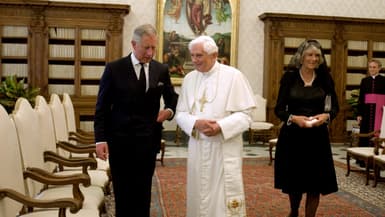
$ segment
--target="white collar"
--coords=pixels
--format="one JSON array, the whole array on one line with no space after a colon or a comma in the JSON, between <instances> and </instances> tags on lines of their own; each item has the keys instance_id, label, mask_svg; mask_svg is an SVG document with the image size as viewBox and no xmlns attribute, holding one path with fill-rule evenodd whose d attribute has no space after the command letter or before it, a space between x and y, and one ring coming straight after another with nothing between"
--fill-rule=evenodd
<instances>
[{"instance_id":1,"label":"white collar","mask_svg":"<svg viewBox=\"0 0 385 217\"><path fill-rule=\"evenodd\" d=\"M216 62L212 68L208 71L203 73L203 72L198 71L195 78L194 91L194 101L190 110L193 111L195 106L196 102L202 100L203 98L205 99L205 103L210 103L214 101L217 95L218 91L219 82L220 70L220 63ZM205 82L203 81L208 79L211 75L216 76L218 77L213 77L215 83L214 86L213 86L209 88L214 88L214 92L212 97L208 98L206 98L206 88L208 87L203 87L203 95L199 95L201 85L206 85L201 83ZM202 109L203 107L200 108L201 112L203 111Z\"/></svg>"},{"instance_id":2,"label":"white collar","mask_svg":"<svg viewBox=\"0 0 385 217\"><path fill-rule=\"evenodd\" d=\"M200 73L202 75L204 76L202 77L207 77L213 74L218 66L220 65L220 62L219 64L216 60L214 64L207 72L202 72L197 70L199 74Z\"/></svg>"},{"instance_id":3,"label":"white collar","mask_svg":"<svg viewBox=\"0 0 385 217\"><path fill-rule=\"evenodd\" d=\"M132 64L135 66L140 64L140 62L135 56L133 52L132 52L130 56L131 58ZM144 63L143 66L146 67L148 63Z\"/></svg>"}]
</instances>

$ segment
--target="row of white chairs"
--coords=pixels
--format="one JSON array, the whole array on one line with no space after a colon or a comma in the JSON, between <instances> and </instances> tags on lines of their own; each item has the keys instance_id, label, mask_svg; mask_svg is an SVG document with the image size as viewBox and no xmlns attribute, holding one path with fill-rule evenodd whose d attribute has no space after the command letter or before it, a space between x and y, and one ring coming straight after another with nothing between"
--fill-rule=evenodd
<instances>
[{"instance_id":1,"label":"row of white chairs","mask_svg":"<svg viewBox=\"0 0 385 217\"><path fill-rule=\"evenodd\" d=\"M1 105L0 108L0 137L2 141L0 148L0 158L3 162L0 166L0 217L19 216L37 216L41 217L66 216L98 217L105 211L104 199L108 189L110 179L108 175L108 162L102 162L98 163L94 156L95 144L80 145L71 141L68 131L64 106L58 95L52 93L49 105L43 96L37 96L34 109L25 98L18 98L13 112L10 116Z\"/></svg>"}]
</instances>

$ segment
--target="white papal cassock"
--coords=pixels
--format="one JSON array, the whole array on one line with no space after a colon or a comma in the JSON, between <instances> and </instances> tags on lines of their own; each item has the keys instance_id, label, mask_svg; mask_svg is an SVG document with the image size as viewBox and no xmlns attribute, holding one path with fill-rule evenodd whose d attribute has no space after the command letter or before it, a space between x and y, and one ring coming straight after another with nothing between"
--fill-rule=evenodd
<instances>
[{"instance_id":1,"label":"white papal cassock","mask_svg":"<svg viewBox=\"0 0 385 217\"><path fill-rule=\"evenodd\" d=\"M247 80L241 72L234 68L216 62L212 69L208 72L202 73L195 70L187 74L183 82L176 113L176 120L181 129L190 137L188 145L187 182L187 217L225 217L246 216L244 189L242 175L242 162L243 146L242 133L248 129L251 118L249 112L256 106L253 97L253 93ZM208 137L200 133L195 134L193 128L196 119L215 119L221 127L222 132L218 136Z\"/></svg>"}]
</instances>

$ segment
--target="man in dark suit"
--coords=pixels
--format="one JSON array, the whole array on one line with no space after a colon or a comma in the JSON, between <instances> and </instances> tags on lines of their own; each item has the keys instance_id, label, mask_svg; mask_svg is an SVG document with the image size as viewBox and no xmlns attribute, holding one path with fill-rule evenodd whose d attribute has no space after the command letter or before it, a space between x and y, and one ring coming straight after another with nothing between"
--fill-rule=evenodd
<instances>
[{"instance_id":1,"label":"man in dark suit","mask_svg":"<svg viewBox=\"0 0 385 217\"><path fill-rule=\"evenodd\" d=\"M171 82L167 65L161 64L153 59L158 42L156 30L152 25L147 24L136 27L131 42L134 51L127 56L107 64L103 75L101 79L96 106L94 125L97 156L102 159L109 159L116 206L116 217L148 217L150 213L151 192L152 178L155 169L156 155L159 151L161 138L162 122L173 118L178 97ZM165 107L160 111L160 100L163 96Z\"/></svg>"}]
</instances>

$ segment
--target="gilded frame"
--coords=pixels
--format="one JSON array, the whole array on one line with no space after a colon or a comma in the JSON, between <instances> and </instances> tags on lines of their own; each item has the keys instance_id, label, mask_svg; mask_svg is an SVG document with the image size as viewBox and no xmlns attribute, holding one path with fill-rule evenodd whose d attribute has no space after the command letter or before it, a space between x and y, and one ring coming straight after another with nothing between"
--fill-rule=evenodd
<instances>
[{"instance_id":1,"label":"gilded frame","mask_svg":"<svg viewBox=\"0 0 385 217\"><path fill-rule=\"evenodd\" d=\"M218 61L223 61L223 63L236 67L237 63L238 20L239 10L239 0L200 0L201 5L194 5L195 0L158 0L157 15L157 28L159 37L158 48L156 58L161 62L169 64L171 80L174 85L180 85L185 75L193 69L188 50L188 42L198 36L203 34L211 36L216 40L219 48L219 52Z\"/></svg>"}]
</instances>

